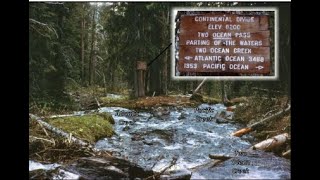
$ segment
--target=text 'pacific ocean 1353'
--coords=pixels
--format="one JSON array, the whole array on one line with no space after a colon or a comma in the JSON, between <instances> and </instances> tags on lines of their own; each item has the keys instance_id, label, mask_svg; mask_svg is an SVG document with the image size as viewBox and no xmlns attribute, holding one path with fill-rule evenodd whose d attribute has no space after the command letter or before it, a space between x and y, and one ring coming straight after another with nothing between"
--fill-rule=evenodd
<instances>
[{"instance_id":1,"label":"text 'pacific ocean 1353'","mask_svg":"<svg viewBox=\"0 0 320 180\"><path fill-rule=\"evenodd\" d=\"M179 33L177 34L178 40L178 71L183 72L216 72L220 74L227 73L252 74L257 74L270 75L270 42L269 19L268 15L243 15L219 12L205 12L207 13L193 14L182 14L180 17Z\"/></svg>"}]
</instances>

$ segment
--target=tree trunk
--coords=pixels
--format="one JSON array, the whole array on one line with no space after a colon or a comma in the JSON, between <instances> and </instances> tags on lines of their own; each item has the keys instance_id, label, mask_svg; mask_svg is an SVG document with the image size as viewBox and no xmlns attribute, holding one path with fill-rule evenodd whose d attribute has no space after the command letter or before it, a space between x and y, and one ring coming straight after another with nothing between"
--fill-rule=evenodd
<instances>
[{"instance_id":1,"label":"tree trunk","mask_svg":"<svg viewBox=\"0 0 320 180\"><path fill-rule=\"evenodd\" d=\"M106 74L102 73L103 77L104 89L104 94L106 97L107 93L107 85L105 75Z\"/></svg>"},{"instance_id":2,"label":"tree trunk","mask_svg":"<svg viewBox=\"0 0 320 180\"><path fill-rule=\"evenodd\" d=\"M134 84L134 96L137 97L139 96L138 91L138 86L137 75L138 77L136 69L133 70L134 76L134 82L133 80ZM135 62L134 67L136 67L136 63Z\"/></svg>"},{"instance_id":3,"label":"tree trunk","mask_svg":"<svg viewBox=\"0 0 320 180\"><path fill-rule=\"evenodd\" d=\"M163 83L163 88L162 86L163 90L163 92L166 96L168 94L167 90L168 92L167 86L168 80L167 65L168 61L167 63L167 55L168 51L166 51L164 59L163 70L163 79L162 77Z\"/></svg>"},{"instance_id":4,"label":"tree trunk","mask_svg":"<svg viewBox=\"0 0 320 180\"><path fill-rule=\"evenodd\" d=\"M157 94L155 95L160 95L161 91L160 93L161 86L160 77L160 71L159 67L160 65L159 61L155 61L151 66L150 71L150 91L151 93L155 92Z\"/></svg>"},{"instance_id":5,"label":"tree trunk","mask_svg":"<svg viewBox=\"0 0 320 180\"><path fill-rule=\"evenodd\" d=\"M85 50L84 39L85 21L84 10L85 4L83 4L83 9L81 23L81 77L83 84L85 80Z\"/></svg>"},{"instance_id":6,"label":"tree trunk","mask_svg":"<svg viewBox=\"0 0 320 180\"><path fill-rule=\"evenodd\" d=\"M164 55L163 62L163 68L162 72L163 74L162 83L163 81L162 90L165 95L169 94L167 93L168 89L167 87L168 81L168 69L167 71L168 65L168 51L167 49ZM168 46L167 45L168 34L167 27L163 26L162 29L163 34L162 37L162 47ZM166 20L165 24L169 24L169 11L165 12L164 10L162 13L162 18Z\"/></svg>"},{"instance_id":7,"label":"tree trunk","mask_svg":"<svg viewBox=\"0 0 320 180\"><path fill-rule=\"evenodd\" d=\"M89 66L89 85L93 85L94 83L95 65L95 42L96 40L95 35L96 25L95 21L96 11L96 7L94 7L92 18L92 30L91 35L92 39L91 44L90 61Z\"/></svg>"}]
</instances>

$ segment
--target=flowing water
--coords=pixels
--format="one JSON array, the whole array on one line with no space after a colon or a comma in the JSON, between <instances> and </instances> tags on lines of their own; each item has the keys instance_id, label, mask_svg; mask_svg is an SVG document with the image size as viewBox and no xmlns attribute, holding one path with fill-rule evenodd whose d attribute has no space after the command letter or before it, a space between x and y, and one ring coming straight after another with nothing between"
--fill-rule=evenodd
<instances>
[{"instance_id":1,"label":"flowing water","mask_svg":"<svg viewBox=\"0 0 320 180\"><path fill-rule=\"evenodd\" d=\"M212 178L227 178L247 179L254 178L262 179L271 178L290 178L290 161L283 158L278 158L271 153L257 152L260 157L238 157L239 162L247 162L243 164L235 162L235 158L226 161L214 167L210 167L211 160L208 154L222 154L228 156L235 156L235 152L242 150L248 149L252 144L253 137L247 135L242 138L231 136L231 133L241 128L241 125L234 123L217 123L215 117L222 112L226 113L226 116L232 117L232 113L226 111L226 107L221 104L212 105L202 104L197 109L193 108L174 107L160 108L155 109L151 112L137 112L127 109L119 107L105 107L98 110L101 112L110 112L115 120L115 129L116 135L110 138L105 138L98 141L95 146L96 149L112 151L114 156L121 157L133 162L146 169L151 169L156 172L160 172L174 162L168 171L190 173L191 179ZM252 164L248 165L249 161Z\"/></svg>"},{"instance_id":2,"label":"flowing water","mask_svg":"<svg viewBox=\"0 0 320 180\"><path fill-rule=\"evenodd\" d=\"M99 109L100 112L107 112L111 113L115 121L114 129L117 135L99 140L95 145L96 150L106 150L112 153L114 157L125 159L136 164L143 169L144 172L161 172L160 179L261 179L290 179L290 160L278 157L271 153L260 151L246 150L251 147L254 140L253 136L247 135L240 138L230 135L237 130L243 128L243 126L232 121L233 112L226 111L226 106L219 104L213 105L203 104L196 108L172 107L163 107L155 108L150 111L136 111L118 107L104 107ZM83 167L83 163L75 163L67 167L59 169L59 173L53 176L54 179L77 179L85 173L91 172L93 178L105 178L104 174L121 170L109 164L113 169L106 171L103 163L94 167L90 165ZM42 169L47 171L57 168L61 168L59 164L44 165L33 161L29 161L29 171ZM208 155L220 155L233 157L217 164ZM227 123L216 118L222 115L229 120ZM86 163L91 162L100 163L104 160L85 161ZM96 172L100 172L104 177L99 177ZM74 115L81 115L85 112L78 112ZM119 164L115 161L113 165Z\"/></svg>"}]
</instances>

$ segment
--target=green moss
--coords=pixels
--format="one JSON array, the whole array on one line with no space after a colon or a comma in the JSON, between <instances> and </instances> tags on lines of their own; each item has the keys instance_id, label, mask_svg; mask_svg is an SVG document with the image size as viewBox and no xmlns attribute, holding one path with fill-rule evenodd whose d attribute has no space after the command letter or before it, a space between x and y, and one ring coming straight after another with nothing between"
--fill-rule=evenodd
<instances>
[{"instance_id":1,"label":"green moss","mask_svg":"<svg viewBox=\"0 0 320 180\"><path fill-rule=\"evenodd\" d=\"M109 122L109 123L114 124L115 124L115 122L111 114L106 112L104 112L96 114L98 115Z\"/></svg>"},{"instance_id":2,"label":"green moss","mask_svg":"<svg viewBox=\"0 0 320 180\"><path fill-rule=\"evenodd\" d=\"M202 102L200 103L205 102L203 100L203 96L199 94L193 94L190 99L190 100L194 100L198 102Z\"/></svg>"},{"instance_id":3,"label":"green moss","mask_svg":"<svg viewBox=\"0 0 320 180\"><path fill-rule=\"evenodd\" d=\"M110 114L108 115L110 116L104 115L108 118L106 119L100 115L96 114L94 115L76 116L72 117L68 117L52 119L49 120L49 123L56 127L61 129L69 133L72 133L75 137L86 140L91 143L93 143L104 137L109 137L113 135L114 131L112 126L110 122L115 122Z\"/></svg>"},{"instance_id":4,"label":"green moss","mask_svg":"<svg viewBox=\"0 0 320 180\"><path fill-rule=\"evenodd\" d=\"M99 101L105 104L111 103L122 102L129 99L129 97L124 95L120 98L105 97L101 97L100 96Z\"/></svg>"},{"instance_id":5,"label":"green moss","mask_svg":"<svg viewBox=\"0 0 320 180\"><path fill-rule=\"evenodd\" d=\"M203 96L203 102L210 104L216 104L221 103L221 99L219 99L207 96Z\"/></svg>"}]
</instances>

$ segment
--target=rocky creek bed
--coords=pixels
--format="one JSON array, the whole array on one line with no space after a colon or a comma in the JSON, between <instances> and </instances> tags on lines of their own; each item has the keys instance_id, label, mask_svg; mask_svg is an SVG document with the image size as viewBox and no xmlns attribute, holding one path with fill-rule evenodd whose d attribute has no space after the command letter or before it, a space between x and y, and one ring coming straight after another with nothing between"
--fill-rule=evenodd
<instances>
[{"instance_id":1,"label":"rocky creek bed","mask_svg":"<svg viewBox=\"0 0 320 180\"><path fill-rule=\"evenodd\" d=\"M99 139L94 145L94 149L98 151L109 151L113 156L109 158L88 157L78 159L65 165L59 165L55 164L54 166L39 164L33 161L29 162L29 170L31 174L36 171L51 172L50 177L54 179L61 178L69 179L67 178L101 179L134 178L151 179L154 177L162 179L177 179L181 178L188 179L290 179L290 160L276 156L272 152L254 151L242 152L252 146L255 141L254 137L247 135L240 137L242 138L231 136L234 131L243 127L241 124L236 123L231 120L227 122L222 122L217 119L221 114L227 119L232 119L233 113L226 110L225 106L221 104L210 105L206 104L202 104L196 108L172 107L163 107L155 108L151 111L136 111L119 107L107 107L99 108L98 111L111 113L115 121L114 128L115 133L112 137ZM216 160L209 157L210 154L233 157L218 164L214 162Z\"/></svg>"}]
</instances>

